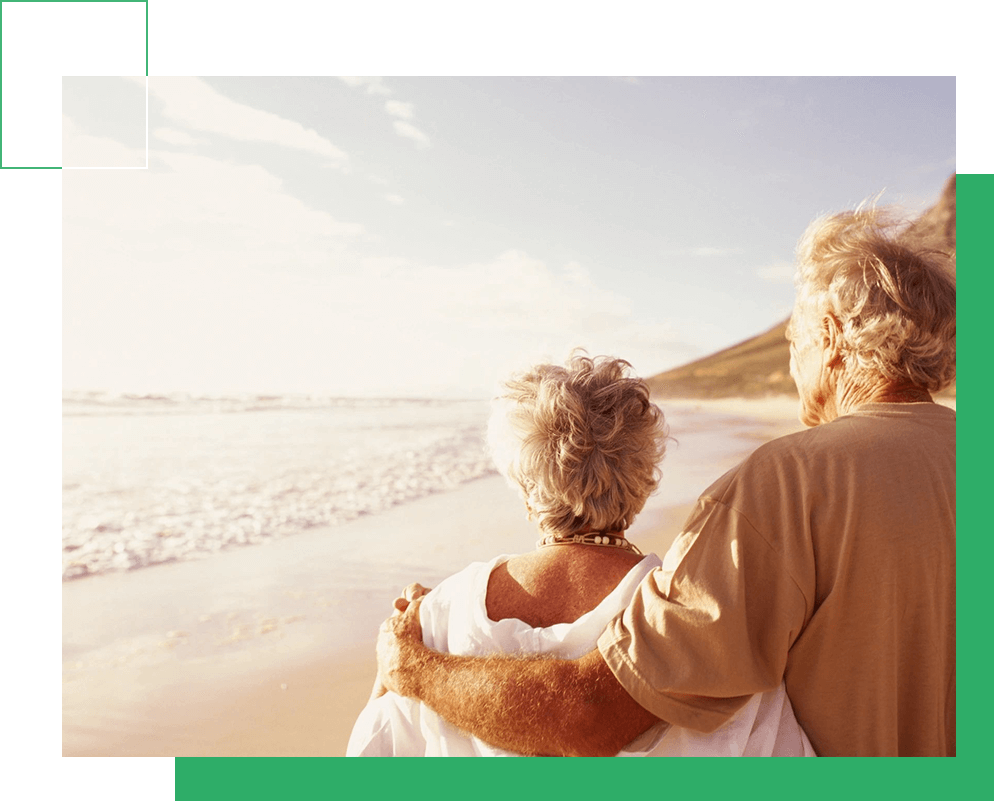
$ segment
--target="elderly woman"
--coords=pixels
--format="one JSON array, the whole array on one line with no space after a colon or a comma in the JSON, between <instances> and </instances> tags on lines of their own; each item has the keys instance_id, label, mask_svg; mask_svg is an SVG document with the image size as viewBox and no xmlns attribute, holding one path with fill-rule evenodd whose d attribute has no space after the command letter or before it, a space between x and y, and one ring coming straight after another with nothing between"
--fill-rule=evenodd
<instances>
[{"instance_id":1,"label":"elderly woman","mask_svg":"<svg viewBox=\"0 0 994 801\"><path fill-rule=\"evenodd\" d=\"M565 367L544 364L509 382L490 422L489 444L500 471L521 493L530 518L537 524L541 535L534 552L474 564L443 582L421 602L419 617L426 645L438 651L466 656L491 654L552 655L568 660L591 651L608 624L632 599L640 582L661 564L656 556L642 556L624 534L657 485L666 436L663 414L650 400L646 383L628 375L628 362L604 357L595 360L575 352ZM676 726L657 725L620 751L625 756L814 754L794 717L782 685L754 697L714 733L706 735ZM376 698L377 690L355 725L347 754L359 756L515 756L453 726L424 705L391 692ZM421 588L413 587L408 597L421 596Z\"/></svg>"},{"instance_id":2,"label":"elderly woman","mask_svg":"<svg viewBox=\"0 0 994 801\"><path fill-rule=\"evenodd\" d=\"M458 659L422 645L415 603L382 626L378 650L381 674L392 691L419 699L449 721L497 745L525 753L610 754L659 720L704 733L721 727L755 696L784 682L797 718L819 755L955 755L955 413L931 398L955 377L955 282L936 254L908 249L883 210L862 208L816 221L798 248L797 301L790 328L791 370L801 397L801 420L811 428L767 443L705 491L666 558L639 586L627 608L612 621L591 652L575 660Z\"/></svg>"}]
</instances>

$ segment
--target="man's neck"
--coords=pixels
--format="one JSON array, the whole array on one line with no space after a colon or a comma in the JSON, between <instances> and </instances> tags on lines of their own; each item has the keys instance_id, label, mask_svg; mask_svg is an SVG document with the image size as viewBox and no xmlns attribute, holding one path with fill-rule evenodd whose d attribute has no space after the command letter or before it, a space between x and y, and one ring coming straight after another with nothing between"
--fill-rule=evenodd
<instances>
[{"instance_id":1,"label":"man's neck","mask_svg":"<svg viewBox=\"0 0 994 801\"><path fill-rule=\"evenodd\" d=\"M930 403L934 402L929 392L923 388L915 386L909 383L903 384L898 384L884 380L876 382L856 384L849 383L845 386L840 386L837 397L837 405L840 415L849 413L857 407L867 403Z\"/></svg>"}]
</instances>

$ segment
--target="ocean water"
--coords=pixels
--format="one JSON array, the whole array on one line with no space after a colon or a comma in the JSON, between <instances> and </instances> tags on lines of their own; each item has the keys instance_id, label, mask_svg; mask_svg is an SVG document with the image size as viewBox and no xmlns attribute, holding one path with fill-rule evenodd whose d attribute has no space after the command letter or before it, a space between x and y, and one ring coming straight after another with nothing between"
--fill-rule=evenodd
<instances>
[{"instance_id":1,"label":"ocean water","mask_svg":"<svg viewBox=\"0 0 994 801\"><path fill-rule=\"evenodd\" d=\"M304 396L256 396L209 398L185 395L139 396L76 393L63 397L63 580L178 561L202 559L222 551L261 544L317 528L329 528L495 473L483 441L490 404L484 401L319 398ZM759 442L755 421L681 404L662 404L673 435L662 467L664 480L649 506L686 504Z\"/></svg>"},{"instance_id":2,"label":"ocean water","mask_svg":"<svg viewBox=\"0 0 994 801\"><path fill-rule=\"evenodd\" d=\"M202 399L188 397L146 398L80 395L64 399L64 511L62 621L64 754L113 754L127 731L169 730L171 717L148 699L195 698L207 688L260 687L293 665L306 666L318 659L356 658L358 645L370 661L373 641L399 590L413 580L431 586L470 562L530 550L538 536L518 496L498 478L470 481L494 473L482 443L489 404L477 402L339 400L291 397ZM630 532L640 548L676 533L679 523L664 512L688 505L713 480L777 431L758 421L689 403L662 403L674 437L662 466L664 478ZM199 748L197 727L184 726L163 754Z\"/></svg>"},{"instance_id":3,"label":"ocean water","mask_svg":"<svg viewBox=\"0 0 994 801\"><path fill-rule=\"evenodd\" d=\"M152 396L78 394L63 397L63 580L163 563L204 558L223 550L254 545L314 528L334 526L495 472L483 445L489 404L479 401L344 399L295 396L251 396L232 398L200 398L186 395Z\"/></svg>"}]
</instances>

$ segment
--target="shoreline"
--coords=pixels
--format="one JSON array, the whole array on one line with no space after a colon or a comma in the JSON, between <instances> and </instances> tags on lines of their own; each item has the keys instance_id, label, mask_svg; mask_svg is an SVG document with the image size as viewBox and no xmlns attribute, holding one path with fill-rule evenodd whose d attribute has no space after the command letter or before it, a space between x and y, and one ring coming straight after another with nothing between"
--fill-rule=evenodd
<instances>
[{"instance_id":1,"label":"shoreline","mask_svg":"<svg viewBox=\"0 0 994 801\"><path fill-rule=\"evenodd\" d=\"M799 407L799 400L796 396L782 395L773 395L762 397L751 398L739 397L690 399L692 398L664 398L653 396L652 400L665 410L671 406L675 408L694 408L728 414L744 416L767 422L782 423L792 419L796 419ZM933 402L956 410L956 398L938 397Z\"/></svg>"},{"instance_id":2,"label":"shoreline","mask_svg":"<svg viewBox=\"0 0 994 801\"><path fill-rule=\"evenodd\" d=\"M267 584L269 571L264 565L282 562L282 554L234 552L226 564L203 571L207 561L172 565L70 583L69 588L85 591L64 593L64 625L73 626L73 617L132 604L136 609L158 604L180 584L188 587L184 600L167 609L159 608L138 630L128 616L104 622L123 634L91 632L87 651L80 636L63 646L63 756L343 756L352 725L367 700L375 675L375 637L380 622L389 614L393 598L414 579L429 586L468 564L500 554L531 551L538 535L502 478L491 477L328 532L324 536L348 528L353 536L401 522L408 529L430 524L444 508L457 518L475 517L481 503L488 504L487 521L476 535L468 536L459 556L439 560L439 566L381 581L381 586L363 591L366 601L358 608L348 606L358 598L350 587L334 592L335 576L319 577L320 568L309 568L311 587L281 588L300 596L269 594L251 609L236 589L245 582ZM691 507L663 505L643 510L630 534L644 553L665 552ZM230 611L210 614L198 611L211 605L202 585L206 580L225 585ZM309 561L322 548L288 537L301 561Z\"/></svg>"},{"instance_id":3,"label":"shoreline","mask_svg":"<svg viewBox=\"0 0 994 801\"><path fill-rule=\"evenodd\" d=\"M415 580L430 585L472 562L487 559L499 551L513 553L531 549L536 536L519 503L502 478L490 476L333 528L312 530L265 545L223 552L209 559L154 566L131 572L96 576L63 584L63 756L202 756L343 754L351 726L366 700L375 675L374 645L377 630L403 586ZM338 735L325 738L310 712L323 708ZM294 719L313 735L313 747L292 732ZM474 531L480 507L487 507L487 519ZM343 557L343 542L358 553Z\"/></svg>"},{"instance_id":4,"label":"shoreline","mask_svg":"<svg viewBox=\"0 0 994 801\"><path fill-rule=\"evenodd\" d=\"M343 756L352 725L366 701L375 675L374 638L396 595L412 580L430 586L471 562L532 550L538 535L515 492L498 476L490 476L331 528L314 529L267 544L224 552L205 560L164 564L125 573L100 575L63 584L63 756ZM763 441L798 428L795 404L776 403L661 402L677 441L668 447L661 486L632 525L630 536L643 552L662 555L676 536L699 493Z\"/></svg>"}]
</instances>

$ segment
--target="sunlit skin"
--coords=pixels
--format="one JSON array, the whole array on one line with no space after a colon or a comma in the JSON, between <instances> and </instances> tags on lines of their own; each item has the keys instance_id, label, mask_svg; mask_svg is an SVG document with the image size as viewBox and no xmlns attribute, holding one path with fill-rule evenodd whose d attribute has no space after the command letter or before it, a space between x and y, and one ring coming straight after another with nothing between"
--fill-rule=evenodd
<instances>
[{"instance_id":1,"label":"sunlit skin","mask_svg":"<svg viewBox=\"0 0 994 801\"><path fill-rule=\"evenodd\" d=\"M820 326L812 326L811 319L816 316L799 305L795 309L786 333L790 348L790 374L797 387L800 398L799 419L804 425L811 427L831 421L838 416L835 400L838 369L841 365L841 358L836 345L837 320L829 314L821 316Z\"/></svg>"},{"instance_id":2,"label":"sunlit skin","mask_svg":"<svg viewBox=\"0 0 994 801\"><path fill-rule=\"evenodd\" d=\"M658 720L629 696L597 650L577 660L491 657L459 657L430 650L423 645L417 610L425 588L412 584L395 603L395 614L382 624L377 644L378 674L374 695L390 690L422 701L452 723L501 748L531 755L605 756L614 754ZM790 373L800 393L800 420L809 427L828 423L866 403L932 402L929 393L920 387L888 381L881 376L853 375L847 368L841 340L842 324L834 314L799 302L786 333L790 344Z\"/></svg>"},{"instance_id":3,"label":"sunlit skin","mask_svg":"<svg viewBox=\"0 0 994 801\"><path fill-rule=\"evenodd\" d=\"M807 306L798 303L785 333L790 346L790 374L796 385L800 399L799 418L804 425L811 427L830 422L865 403L910 402L932 402L931 395L925 390L908 383L891 382L879 376L869 377L863 376L856 380L846 372L845 358L841 345L842 324L836 316L828 311L818 312L817 307Z\"/></svg>"},{"instance_id":4,"label":"sunlit skin","mask_svg":"<svg viewBox=\"0 0 994 801\"><path fill-rule=\"evenodd\" d=\"M499 747L527 755L568 756L612 756L659 720L628 695L597 650L576 660L539 658L463 657L435 651L423 646L418 610L424 588L412 584L395 603L395 613L382 624L377 643L378 674L374 695L388 689L423 701L448 721Z\"/></svg>"}]
</instances>

